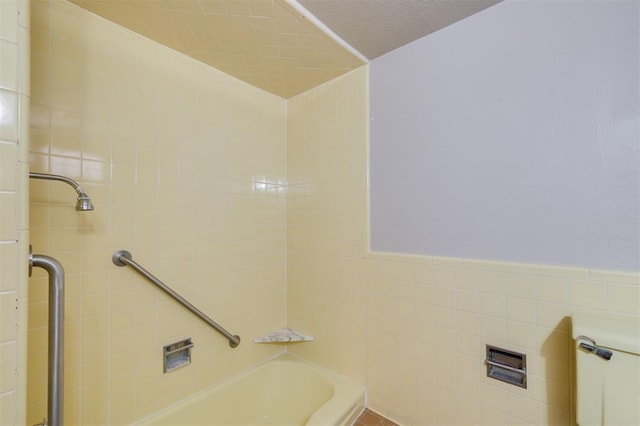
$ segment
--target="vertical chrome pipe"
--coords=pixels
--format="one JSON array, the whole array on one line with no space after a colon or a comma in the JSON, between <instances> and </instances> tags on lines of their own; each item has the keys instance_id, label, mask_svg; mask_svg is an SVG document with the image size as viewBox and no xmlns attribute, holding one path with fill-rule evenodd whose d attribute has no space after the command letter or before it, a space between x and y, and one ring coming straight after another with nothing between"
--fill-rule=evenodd
<instances>
[{"instance_id":1,"label":"vertical chrome pipe","mask_svg":"<svg viewBox=\"0 0 640 426\"><path fill-rule=\"evenodd\" d=\"M40 267L46 270L49 276L48 320L48 394L47 425L52 426L61 426L63 422L63 411L64 399L63 388L64 330L64 270L61 264L54 258L44 255L30 254L30 276L32 266Z\"/></svg>"}]
</instances>

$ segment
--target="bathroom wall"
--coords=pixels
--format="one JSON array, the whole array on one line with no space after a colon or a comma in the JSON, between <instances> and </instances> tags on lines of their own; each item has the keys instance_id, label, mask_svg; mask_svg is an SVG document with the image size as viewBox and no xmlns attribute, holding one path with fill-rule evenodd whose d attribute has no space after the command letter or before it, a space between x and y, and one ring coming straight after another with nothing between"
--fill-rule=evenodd
<instances>
[{"instance_id":1,"label":"bathroom wall","mask_svg":"<svg viewBox=\"0 0 640 426\"><path fill-rule=\"evenodd\" d=\"M401 424L574 425L575 394L574 359L570 316L574 311L640 320L640 274L636 272L562 266L532 262L522 263L459 257L425 256L370 252L368 246L367 164L368 94L367 68L363 68L288 100L287 174L290 185L288 212L288 325L317 337L314 342L289 345L289 350L367 384L369 407ZM527 354L529 387L523 389L487 378L484 362L486 343ZM395 192L412 194L407 186L396 186ZM514 31L519 31L518 22L511 22ZM455 25L467 25L472 17ZM567 32L573 27L568 19ZM482 108L471 103L468 108Z\"/></svg>"},{"instance_id":2,"label":"bathroom wall","mask_svg":"<svg viewBox=\"0 0 640 426\"><path fill-rule=\"evenodd\" d=\"M0 425L20 425L26 423L26 389L27 311L28 297L26 289L28 270L28 204L27 195L28 151L29 75L29 2L18 0L0 1L0 239Z\"/></svg>"},{"instance_id":3,"label":"bathroom wall","mask_svg":"<svg viewBox=\"0 0 640 426\"><path fill-rule=\"evenodd\" d=\"M32 77L30 170L60 174L79 180L96 205L94 212L75 212L75 192L62 182L30 181L31 239L34 251L58 258L66 270L65 424L126 424L284 350L280 346L251 344L252 339L285 325L285 109L285 101L95 16L63 0L32 2ZM46 413L46 276L37 270L29 283L28 425L40 422ZM131 252L134 259L242 340L240 347L231 350L226 340L130 269L112 265L111 255L122 248ZM195 343L192 365L168 374L162 374L162 346L190 336Z\"/></svg>"},{"instance_id":4,"label":"bathroom wall","mask_svg":"<svg viewBox=\"0 0 640 426\"><path fill-rule=\"evenodd\" d=\"M371 253L368 249L367 194L368 68L362 68L287 101L276 98L94 16L64 1L44 1L32 3L31 170L65 174L80 180L96 204L95 212L75 213L73 189L56 182L31 181L31 240L35 251L57 257L67 270L66 419L67 424L126 424L282 350L278 347L250 344L252 338L285 324L316 336L315 342L288 345L289 350L367 384L371 408L403 424L571 424L574 398L569 314L578 310L640 319L640 278L637 273L456 258ZM36 269L29 285L29 395L27 420L15 424L35 424L45 415L46 276ZM129 269L114 267L110 255L119 248L132 251L134 258L244 340L237 350ZM524 391L486 378L483 362L485 342L525 352L529 361L529 388ZM164 376L161 372L161 345L189 336L196 342L193 365ZM0 395L4 405L14 390Z\"/></svg>"},{"instance_id":5,"label":"bathroom wall","mask_svg":"<svg viewBox=\"0 0 640 426\"><path fill-rule=\"evenodd\" d=\"M316 362L326 365L363 383L366 378L366 334L368 326L366 315L366 289L364 263L366 248L366 203L367 183L366 178L367 122L367 67L362 67L344 76L288 100L287 149L288 202L287 209L288 325L314 335L315 342L288 345L288 350Z\"/></svg>"},{"instance_id":6,"label":"bathroom wall","mask_svg":"<svg viewBox=\"0 0 640 426\"><path fill-rule=\"evenodd\" d=\"M371 61L371 242L373 250L532 262L602 268L640 270L640 146L639 66L640 62L640 4L636 1L566 1L544 2L509 0Z\"/></svg>"}]
</instances>

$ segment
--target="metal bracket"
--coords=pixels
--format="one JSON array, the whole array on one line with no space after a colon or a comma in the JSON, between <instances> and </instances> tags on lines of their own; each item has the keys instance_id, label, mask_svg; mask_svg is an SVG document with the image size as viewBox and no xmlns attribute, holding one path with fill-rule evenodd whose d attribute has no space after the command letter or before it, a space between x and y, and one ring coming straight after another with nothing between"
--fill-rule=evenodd
<instances>
[{"instance_id":1,"label":"metal bracket","mask_svg":"<svg viewBox=\"0 0 640 426\"><path fill-rule=\"evenodd\" d=\"M595 340L590 338L586 336L580 335L575 339L580 347L608 361L612 358L613 352L610 350L596 344Z\"/></svg>"}]
</instances>

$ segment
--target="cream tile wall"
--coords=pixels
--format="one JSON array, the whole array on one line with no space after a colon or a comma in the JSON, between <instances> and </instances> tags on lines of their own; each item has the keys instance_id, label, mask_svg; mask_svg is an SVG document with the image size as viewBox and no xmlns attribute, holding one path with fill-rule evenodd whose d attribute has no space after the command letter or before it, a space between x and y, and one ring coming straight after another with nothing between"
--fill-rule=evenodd
<instances>
[{"instance_id":1,"label":"cream tile wall","mask_svg":"<svg viewBox=\"0 0 640 426\"><path fill-rule=\"evenodd\" d=\"M287 175L289 187L287 240L288 248L288 325L311 333L316 338L315 342L289 346L289 350L364 382L366 361L366 288L364 262L366 231L362 207L366 205L366 166L366 126L367 104L366 67L361 67L345 76L288 100L287 149Z\"/></svg>"},{"instance_id":2,"label":"cream tile wall","mask_svg":"<svg viewBox=\"0 0 640 426\"><path fill-rule=\"evenodd\" d=\"M466 259L426 257L373 253L367 251L367 69L363 68L288 100L287 174L290 187L288 209L288 325L316 336L315 342L289 346L290 350L367 384L370 408L404 425L482 424L574 425L575 383L570 313L581 311L640 320L640 274L620 271L605 271L532 264L518 264ZM486 343L527 354L529 378L527 390L487 378L483 361Z\"/></svg>"},{"instance_id":3,"label":"cream tile wall","mask_svg":"<svg viewBox=\"0 0 640 426\"><path fill-rule=\"evenodd\" d=\"M32 37L31 170L66 175L80 182L95 204L94 212L75 212L75 192L63 183L31 180L31 241L35 251L58 258L66 270L65 425L126 424L281 351L283 347L251 344L253 338L285 325L285 117L285 101L102 19L66 1L35 0L32 4ZM37 269L29 283L29 388L27 425L41 421L46 412L46 275ZM226 340L129 269L116 267L110 260L114 250L129 249L134 259L222 325L241 336L243 344L232 350ZM192 365L166 375L162 373L162 346L190 336L195 343ZM11 153L15 144L4 147Z\"/></svg>"},{"instance_id":4,"label":"cream tile wall","mask_svg":"<svg viewBox=\"0 0 640 426\"><path fill-rule=\"evenodd\" d=\"M0 2L0 219L0 299L0 425L25 425L26 389L27 294L26 290L28 263L28 202L26 189L28 166L29 57L29 1L8 0Z\"/></svg>"}]
</instances>

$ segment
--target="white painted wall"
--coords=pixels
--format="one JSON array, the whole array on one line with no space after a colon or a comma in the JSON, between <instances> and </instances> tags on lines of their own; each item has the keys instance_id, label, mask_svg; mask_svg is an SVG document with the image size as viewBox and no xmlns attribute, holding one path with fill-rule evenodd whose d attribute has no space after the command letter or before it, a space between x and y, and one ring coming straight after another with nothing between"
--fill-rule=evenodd
<instances>
[{"instance_id":1,"label":"white painted wall","mask_svg":"<svg viewBox=\"0 0 640 426\"><path fill-rule=\"evenodd\" d=\"M640 269L639 38L639 1L506 1L372 61L370 66L371 114L370 181L372 250L381 251L635 270Z\"/></svg>"}]
</instances>

